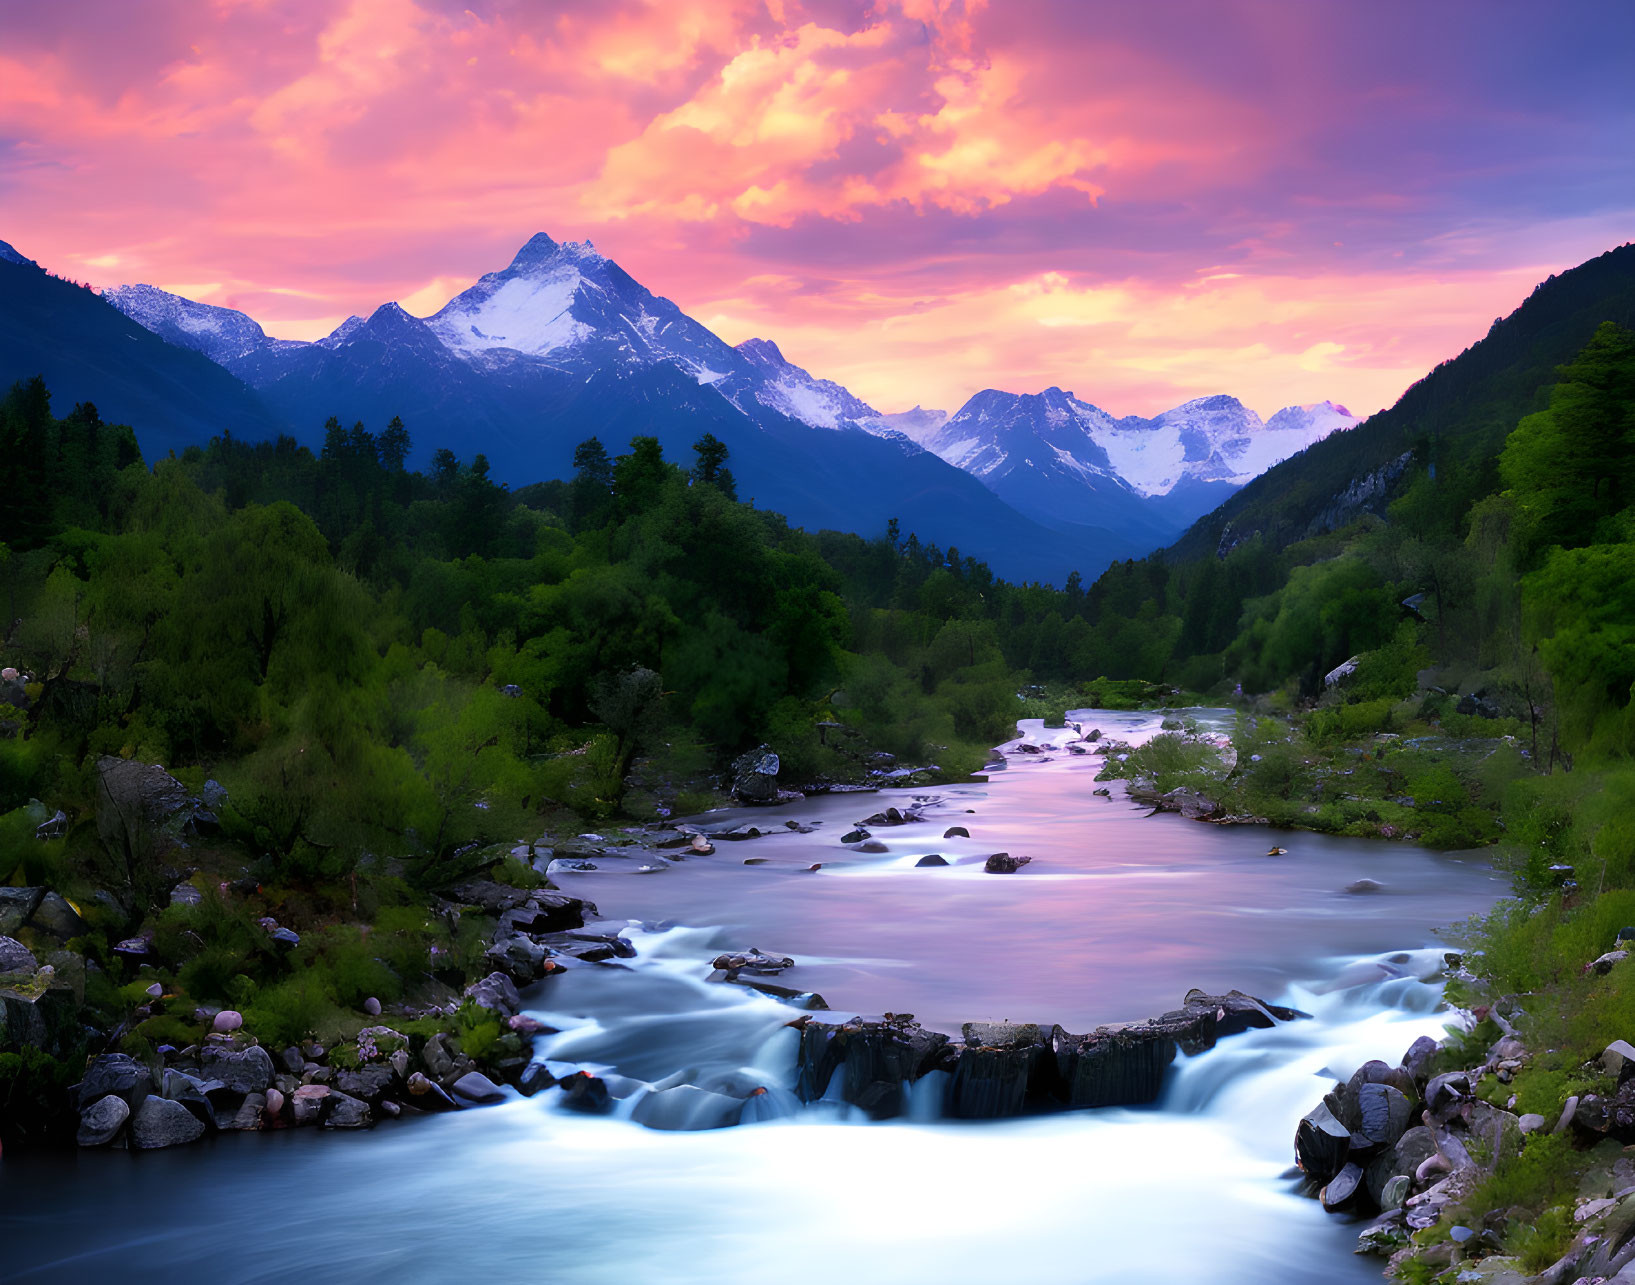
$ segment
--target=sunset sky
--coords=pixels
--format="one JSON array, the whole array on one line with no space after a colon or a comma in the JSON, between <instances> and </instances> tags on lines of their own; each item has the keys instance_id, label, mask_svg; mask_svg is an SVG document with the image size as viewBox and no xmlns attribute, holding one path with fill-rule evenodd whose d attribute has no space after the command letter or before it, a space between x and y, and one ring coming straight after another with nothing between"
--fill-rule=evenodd
<instances>
[{"instance_id":1,"label":"sunset sky","mask_svg":"<svg viewBox=\"0 0 1635 1285\"><path fill-rule=\"evenodd\" d=\"M789 358L891 412L919 403L952 410L983 386L1030 392L1055 383L1116 413L1153 413L1194 395L1230 391L1261 412L1326 397L1370 413L1516 306L1538 280L1635 236L1635 4L1427 0L984 3L979 0L563 0L148 0L0 1L0 237L58 273L102 285L140 281L253 314L274 335L311 339L390 298L425 316L540 230L596 247L729 340L774 337Z\"/></svg>"}]
</instances>

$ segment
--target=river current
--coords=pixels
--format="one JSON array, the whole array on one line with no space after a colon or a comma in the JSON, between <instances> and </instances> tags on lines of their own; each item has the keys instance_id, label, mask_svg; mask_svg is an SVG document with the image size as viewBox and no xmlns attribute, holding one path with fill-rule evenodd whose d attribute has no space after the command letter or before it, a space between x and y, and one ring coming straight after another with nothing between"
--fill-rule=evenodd
<instances>
[{"instance_id":1,"label":"river current","mask_svg":"<svg viewBox=\"0 0 1635 1285\"><path fill-rule=\"evenodd\" d=\"M987 1282L1036 1277L1065 1283L1189 1280L1227 1285L1309 1285L1380 1280L1380 1263L1350 1254L1356 1231L1295 1194L1289 1171L1294 1125L1330 1082L1373 1056L1395 1061L1416 1035L1440 1033L1437 929L1486 908L1505 888L1481 857L1260 828L1207 826L1092 793L1101 757L1067 753L1071 731L1021 730L1044 754L1014 753L985 783L814 798L788 807L710 814L705 827L801 825L640 875L653 858L614 852L556 881L592 901L638 948L620 967L578 967L527 992L527 1009L561 1031L536 1046L559 1071L582 1065L606 1076L621 1100L612 1118L564 1112L556 1094L383 1126L367 1134L231 1134L168 1152L9 1156L0 1162L0 1281L462 1281L497 1276L540 1282ZM837 1102L801 1107L792 1096L795 1010L759 993L706 981L714 954L753 945L797 960L778 982L822 994L837 1013L913 1012L925 1025L957 1034L963 1020L1049 1021L1080 1031L1177 1007L1188 988L1239 989L1310 1012L1313 1019L1234 1037L1176 1065L1157 1105L978 1124L937 1119L937 1076L927 1077L906 1120L870 1124ZM663 1131L630 1120L653 1085L769 1086L752 1104L756 1122L705 1131ZM873 831L888 851L861 854L839 842L853 823L889 806L917 810L925 820ZM1132 742L1157 732L1158 715L1079 711L1069 718ZM983 874L983 857L998 849L1034 858L1016 875ZM1381 886L1366 895L1343 891L1360 878ZM1207 725L1228 711L1193 711ZM949 866L917 866L931 852Z\"/></svg>"}]
</instances>

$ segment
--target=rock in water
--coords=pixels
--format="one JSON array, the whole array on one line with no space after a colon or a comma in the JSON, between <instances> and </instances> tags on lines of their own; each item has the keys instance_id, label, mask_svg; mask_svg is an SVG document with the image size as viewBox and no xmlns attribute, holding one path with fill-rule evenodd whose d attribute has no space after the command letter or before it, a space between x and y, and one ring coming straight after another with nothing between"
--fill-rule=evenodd
<instances>
[{"instance_id":1,"label":"rock in water","mask_svg":"<svg viewBox=\"0 0 1635 1285\"><path fill-rule=\"evenodd\" d=\"M533 1097L538 1093L555 1085L556 1079L544 1062L530 1062L519 1077L517 1087L525 1097Z\"/></svg>"},{"instance_id":2,"label":"rock in water","mask_svg":"<svg viewBox=\"0 0 1635 1285\"><path fill-rule=\"evenodd\" d=\"M1340 1171L1321 1191L1320 1198L1324 1208L1330 1212L1342 1210L1354 1203L1362 1184L1363 1170L1355 1163L1346 1163Z\"/></svg>"},{"instance_id":3,"label":"rock in water","mask_svg":"<svg viewBox=\"0 0 1635 1285\"><path fill-rule=\"evenodd\" d=\"M85 1147L103 1146L112 1141L131 1114L129 1106L119 1096L109 1095L96 1100L82 1113L77 1138L78 1145Z\"/></svg>"},{"instance_id":4,"label":"rock in water","mask_svg":"<svg viewBox=\"0 0 1635 1285\"><path fill-rule=\"evenodd\" d=\"M139 1149L156 1149L194 1142L204 1134L205 1126L185 1105L164 1098L151 1096L143 1101L131 1121L132 1144Z\"/></svg>"},{"instance_id":5,"label":"rock in water","mask_svg":"<svg viewBox=\"0 0 1635 1285\"><path fill-rule=\"evenodd\" d=\"M1412 1105L1407 1097L1395 1087L1384 1083L1373 1083L1360 1086L1357 1092L1357 1100L1361 1123L1360 1132L1372 1142L1389 1146L1395 1144L1410 1125L1412 1113Z\"/></svg>"},{"instance_id":6,"label":"rock in water","mask_svg":"<svg viewBox=\"0 0 1635 1285\"><path fill-rule=\"evenodd\" d=\"M760 975L775 975L795 965L792 958L768 954L751 946L747 951L723 953L712 961L712 968L734 973L741 970Z\"/></svg>"},{"instance_id":7,"label":"rock in water","mask_svg":"<svg viewBox=\"0 0 1635 1285\"><path fill-rule=\"evenodd\" d=\"M916 863L916 867L945 867L949 865L948 861L939 854L929 854L920 858Z\"/></svg>"},{"instance_id":8,"label":"rock in water","mask_svg":"<svg viewBox=\"0 0 1635 1285\"><path fill-rule=\"evenodd\" d=\"M1297 1162L1302 1170L1316 1182L1325 1183L1339 1173L1345 1164L1350 1144L1350 1130L1336 1118L1326 1105L1319 1104L1301 1120L1297 1128L1295 1147Z\"/></svg>"},{"instance_id":9,"label":"rock in water","mask_svg":"<svg viewBox=\"0 0 1635 1285\"><path fill-rule=\"evenodd\" d=\"M458 1096L474 1102L485 1103L502 1100L504 1096L503 1090L481 1072L471 1071L459 1078L452 1086L452 1092Z\"/></svg>"},{"instance_id":10,"label":"rock in water","mask_svg":"<svg viewBox=\"0 0 1635 1285\"><path fill-rule=\"evenodd\" d=\"M605 1114L612 1110L612 1100L606 1083L601 1079L580 1070L559 1083L563 1093L563 1105L577 1111L594 1114Z\"/></svg>"},{"instance_id":11,"label":"rock in water","mask_svg":"<svg viewBox=\"0 0 1635 1285\"><path fill-rule=\"evenodd\" d=\"M964 838L970 838L969 830L963 826L952 826L947 829L943 837L946 839L959 837Z\"/></svg>"},{"instance_id":12,"label":"rock in water","mask_svg":"<svg viewBox=\"0 0 1635 1285\"><path fill-rule=\"evenodd\" d=\"M984 868L986 873L1009 874L1017 872L1022 866L1028 864L1032 858L1028 856L1013 856L1008 853L994 853L987 858Z\"/></svg>"},{"instance_id":13,"label":"rock in water","mask_svg":"<svg viewBox=\"0 0 1635 1285\"><path fill-rule=\"evenodd\" d=\"M354 1129L368 1127L372 1122L370 1108L365 1102L344 1093L332 1091L328 1096L329 1107L322 1122L322 1127L330 1129Z\"/></svg>"}]
</instances>

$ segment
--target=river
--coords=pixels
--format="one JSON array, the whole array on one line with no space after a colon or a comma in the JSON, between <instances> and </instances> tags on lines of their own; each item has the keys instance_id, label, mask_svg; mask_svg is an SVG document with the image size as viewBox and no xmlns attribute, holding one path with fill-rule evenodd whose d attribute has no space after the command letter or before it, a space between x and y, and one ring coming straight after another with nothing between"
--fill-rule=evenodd
<instances>
[{"instance_id":1,"label":"river","mask_svg":"<svg viewBox=\"0 0 1635 1285\"><path fill-rule=\"evenodd\" d=\"M650 874L616 852L558 880L626 929L639 954L619 967L578 967L529 991L527 1009L562 1030L537 1044L543 1058L598 1069L624 1098L612 1119L559 1110L556 1093L344 1135L307 1132L223 1136L189 1149L7 1157L0 1165L0 1280L461 1281L497 1276L541 1282L983 1282L1036 1276L1064 1282L1200 1281L1228 1285L1312 1285L1380 1279L1380 1263L1350 1254L1356 1231L1293 1193L1293 1126L1331 1081L1373 1056L1395 1060L1419 1033L1439 1033L1436 929L1487 907L1505 888L1483 859L1375 842L1191 822L1092 794L1101 758L1066 753L1070 733L1022 726L1046 754L1016 754L984 783L816 798L784 808L712 814L707 822L812 827L732 844ZM794 1102L792 1009L755 992L705 981L714 953L753 945L797 959L778 982L821 993L837 1012L907 1012L945 1032L979 1018L1058 1022L1073 1031L1175 1008L1188 988L1240 989L1311 1012L1314 1019L1235 1037L1176 1066L1158 1105L989 1123L939 1121L933 1083L915 1098L910 1119L868 1124L839 1104ZM652 1084L770 1085L754 1105L761 1122L708 1131L658 1131L627 1119ZM923 822L874 830L889 851L865 855L839 844L851 824L890 805L921 810ZM1070 718L1135 741L1156 732L1158 715L1081 711ZM982 874L982 857L998 849L1034 857L1017 875ZM1342 891L1360 877L1383 885L1367 896ZM917 867L933 851L952 864ZM1194 711L1206 725L1229 712Z\"/></svg>"}]
</instances>

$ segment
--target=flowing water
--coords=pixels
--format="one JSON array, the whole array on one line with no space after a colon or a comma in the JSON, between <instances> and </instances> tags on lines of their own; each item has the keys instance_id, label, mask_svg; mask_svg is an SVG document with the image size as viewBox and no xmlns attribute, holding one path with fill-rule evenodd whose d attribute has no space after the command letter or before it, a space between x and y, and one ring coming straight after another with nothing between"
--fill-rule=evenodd
<instances>
[{"instance_id":1,"label":"flowing water","mask_svg":"<svg viewBox=\"0 0 1635 1285\"><path fill-rule=\"evenodd\" d=\"M1294 1194L1288 1171L1294 1125L1331 1080L1376 1055L1395 1060L1417 1034L1438 1032L1435 929L1486 907L1504 888L1485 862L1379 843L1190 822L1091 794L1100 758L1066 753L1070 733L1023 725L1041 755L1016 754L984 784L834 797L707 820L804 825L639 875L652 858L612 854L558 880L626 929L639 954L619 968L587 966L546 981L526 995L530 1011L562 1030L537 1045L547 1061L600 1071L623 1099L608 1119L561 1111L556 1094L382 1127L368 1134L227 1135L175 1152L12 1157L0 1162L0 1280L431 1281L461 1281L501 1272L544 1282L981 1282L1038 1276L1070 1283L1176 1279L1262 1285L1379 1280L1379 1263L1350 1255L1355 1231ZM1175 1067L1160 1104L984 1124L937 1119L938 1075L922 1083L907 1120L868 1124L837 1102L801 1108L791 1093L795 1037L788 1005L748 990L704 981L716 952L753 945L797 959L778 982L821 993L837 1012L910 1012L937 1030L975 1019L1053 1020L1073 1031L1175 1008L1188 988L1241 989L1312 1012L1314 1019L1236 1037ZM739 1127L662 1132L630 1121L652 1089L683 1083L737 1093L765 1084ZM890 805L918 808L925 820L873 831L889 851L863 854L839 843L851 824ZM1124 740L1152 735L1157 716L1086 710L1072 716ZM1000 849L1035 858L1015 876L982 874L985 855ZM708 1124L711 1099L664 1115L668 1124ZM1365 896L1342 891L1360 877L1382 885ZM951 865L917 867L932 852Z\"/></svg>"}]
</instances>

